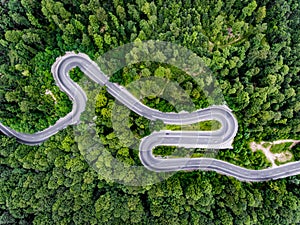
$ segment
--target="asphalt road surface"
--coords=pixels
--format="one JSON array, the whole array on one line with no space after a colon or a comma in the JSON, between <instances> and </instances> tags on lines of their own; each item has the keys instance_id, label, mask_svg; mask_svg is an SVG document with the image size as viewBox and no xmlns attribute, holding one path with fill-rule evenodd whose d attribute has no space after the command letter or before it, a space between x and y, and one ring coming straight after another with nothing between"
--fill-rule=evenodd
<instances>
[{"instance_id":1,"label":"asphalt road surface","mask_svg":"<svg viewBox=\"0 0 300 225\"><path fill-rule=\"evenodd\" d=\"M93 81L102 86L106 86L109 93L128 108L138 114L152 121L161 120L166 124L186 125L208 120L216 120L221 123L221 128L215 131L173 131L163 130L158 132L154 132L148 136L142 139L139 148L139 156L142 163L147 169L158 172L186 170L206 170L213 171L245 181L262 181L281 178L294 175L300 174L300 162L289 163L278 167L261 170L249 170L220 160L209 158L173 158L165 159L153 156L152 150L157 146L175 146L191 148L225 149L232 148L232 143L238 128L238 123L231 111L227 106L213 106L192 112L170 113L164 113L146 106L137 99L123 87L114 83L109 82L109 78L102 72L96 63L91 60L87 55L81 53L77 54L69 52L62 57L58 58L52 67L52 73L59 88L69 96L73 103L72 111L64 117L60 119L53 125L42 131L33 134L29 134L17 132L7 127L0 123L0 131L6 135L11 137L15 137L19 142L29 145L37 145L42 143L54 134L70 125L78 124L80 120L80 115L85 109L87 98L85 93L80 86L75 83L69 76L69 71L75 67L79 67L83 73Z\"/></svg>"}]
</instances>

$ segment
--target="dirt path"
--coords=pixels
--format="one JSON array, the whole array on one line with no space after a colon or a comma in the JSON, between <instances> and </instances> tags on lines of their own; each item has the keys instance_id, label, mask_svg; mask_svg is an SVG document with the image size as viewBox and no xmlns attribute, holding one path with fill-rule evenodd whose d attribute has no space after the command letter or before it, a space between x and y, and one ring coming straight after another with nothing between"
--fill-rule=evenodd
<instances>
[{"instance_id":1,"label":"dirt path","mask_svg":"<svg viewBox=\"0 0 300 225\"><path fill-rule=\"evenodd\" d=\"M259 144L255 142L251 142L250 145L251 150L254 152L258 150L262 150L268 160L271 162L272 166L273 167L277 167L275 160L277 160L280 162L284 162L289 160L293 157L292 153L288 151L280 153L275 153L275 154L270 151L272 145L280 144L283 143L290 142L294 143L288 148L290 149L296 145L298 143L300 143L300 140L292 140L289 139L285 140L280 140L272 142L263 142L259 143ZM265 147L262 145L266 143L270 144L269 145L268 147Z\"/></svg>"},{"instance_id":2,"label":"dirt path","mask_svg":"<svg viewBox=\"0 0 300 225\"><path fill-rule=\"evenodd\" d=\"M55 103L56 104L57 104L57 100L54 95L51 91L52 90L48 90L48 88L45 93L46 95L50 95L53 99Z\"/></svg>"}]
</instances>

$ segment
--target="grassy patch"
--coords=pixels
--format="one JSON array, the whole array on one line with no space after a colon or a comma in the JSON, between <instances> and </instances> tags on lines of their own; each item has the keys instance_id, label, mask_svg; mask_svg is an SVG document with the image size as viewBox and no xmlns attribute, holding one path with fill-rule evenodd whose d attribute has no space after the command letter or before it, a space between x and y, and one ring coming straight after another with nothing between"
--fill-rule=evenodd
<instances>
[{"instance_id":1,"label":"grassy patch","mask_svg":"<svg viewBox=\"0 0 300 225\"><path fill-rule=\"evenodd\" d=\"M276 161L274 161L277 166L278 166L288 163L296 161L294 159L294 157L290 158L292 159L282 162L277 159L274 160Z\"/></svg>"},{"instance_id":2,"label":"grassy patch","mask_svg":"<svg viewBox=\"0 0 300 225\"><path fill-rule=\"evenodd\" d=\"M270 151L273 153L279 153L289 150L290 145L291 147L292 142L285 142L287 143L276 144L271 146Z\"/></svg>"},{"instance_id":3,"label":"grassy patch","mask_svg":"<svg viewBox=\"0 0 300 225\"><path fill-rule=\"evenodd\" d=\"M176 147L172 146L159 146L153 149L153 155L155 156L159 156L163 157L173 155L177 149Z\"/></svg>"},{"instance_id":4,"label":"grassy patch","mask_svg":"<svg viewBox=\"0 0 300 225\"><path fill-rule=\"evenodd\" d=\"M169 146L159 146L155 148L154 147L153 152L154 156L158 157L158 156L162 157L175 158L193 158L206 157L215 158L216 153L214 150L194 148L188 148Z\"/></svg>"},{"instance_id":5,"label":"grassy patch","mask_svg":"<svg viewBox=\"0 0 300 225\"><path fill-rule=\"evenodd\" d=\"M269 147L271 144L267 142L265 143L264 143L261 145L265 148Z\"/></svg>"},{"instance_id":6,"label":"grassy patch","mask_svg":"<svg viewBox=\"0 0 300 225\"><path fill-rule=\"evenodd\" d=\"M169 130L185 130L206 131L210 131L217 130L221 128L221 124L218 121L214 120L206 120L208 121L204 121L193 124L180 126L181 125L166 125L164 129Z\"/></svg>"}]
</instances>

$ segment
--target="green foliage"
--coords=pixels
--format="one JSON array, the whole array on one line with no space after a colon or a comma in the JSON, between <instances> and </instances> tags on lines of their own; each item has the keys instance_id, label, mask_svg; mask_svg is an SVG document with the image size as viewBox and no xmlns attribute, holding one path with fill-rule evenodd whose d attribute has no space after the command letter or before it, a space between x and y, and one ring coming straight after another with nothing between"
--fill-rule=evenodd
<instances>
[{"instance_id":1,"label":"green foliage","mask_svg":"<svg viewBox=\"0 0 300 225\"><path fill-rule=\"evenodd\" d=\"M264 143L261 145L265 148L269 147L271 144L267 142L265 143Z\"/></svg>"},{"instance_id":2,"label":"green foliage","mask_svg":"<svg viewBox=\"0 0 300 225\"><path fill-rule=\"evenodd\" d=\"M71 1L51 0L10 0L0 2L0 98L1 102L0 121L16 130L33 133L52 125L71 110L71 101L57 87L50 71L55 59L67 51L82 51L93 59L118 46L135 41L154 39L178 44L196 53L206 64L214 75L222 92L226 102L236 115L239 123L239 130L234 142L234 149L218 151L217 158L249 168L259 169L271 166L260 151L252 153L248 143L253 140L257 142L291 138L299 139L300 125L299 59L300 13L299 1L293 0L266 0L262 1L242 0L215 1L201 0L194 1L170 0L162 1L132 0L128 1L116 0L110 1L88 0ZM3 135L0 144L0 224L181 224L300 224L300 180L298 176L280 180L261 183L246 183L212 172L191 171L178 173L163 182L143 187L126 187L105 178L91 169L84 159L101 167L111 166L112 161L102 149L93 149L84 156L76 142L71 128L62 131L40 146L25 146ZM177 83L181 89L171 84L165 93L168 99L158 96L163 88L153 81L138 84L136 89L129 89L134 95L145 94L141 101L148 106L167 112L195 109L185 107L189 98L197 110L211 105L203 89L204 84L216 85L211 81L200 78L198 83L183 71L170 65L151 62L141 62L121 69L111 77L111 81L127 86L143 78L156 77L163 84ZM155 130L166 129L209 129L213 126L219 127L210 121L185 127L167 126L158 121L153 124L120 106L114 106L114 100L103 88L95 99L97 133L104 146L112 156L128 165L141 166L136 149L140 139ZM163 156L190 157L208 156L200 150L166 147L157 147L153 153ZM75 68L69 75L76 81L80 81L84 75ZM291 149L295 160L300 160L300 147L299 143ZM135 179L133 174L124 174L123 168L117 168L115 173L120 173L124 179ZM80 143L86 147L93 143L88 135ZM289 146L275 145L271 150L277 152ZM48 90L52 92L58 103L49 95L44 94ZM169 57L160 53L159 58Z\"/></svg>"},{"instance_id":3,"label":"green foliage","mask_svg":"<svg viewBox=\"0 0 300 225\"><path fill-rule=\"evenodd\" d=\"M273 153L279 153L289 150L290 145L291 147L292 142L285 142L287 143L274 144L271 146L270 151Z\"/></svg>"},{"instance_id":4,"label":"green foliage","mask_svg":"<svg viewBox=\"0 0 300 225\"><path fill-rule=\"evenodd\" d=\"M217 130L221 128L221 124L218 121L214 120L206 120L208 121L204 121L197 123L189 125L182 125L184 126L176 125L166 125L164 129L167 130L187 130L204 131Z\"/></svg>"}]
</instances>

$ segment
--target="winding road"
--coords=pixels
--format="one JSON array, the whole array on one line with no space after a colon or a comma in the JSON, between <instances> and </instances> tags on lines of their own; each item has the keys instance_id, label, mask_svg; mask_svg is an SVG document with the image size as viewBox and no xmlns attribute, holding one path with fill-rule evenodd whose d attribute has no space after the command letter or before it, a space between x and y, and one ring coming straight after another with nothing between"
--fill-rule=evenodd
<instances>
[{"instance_id":1,"label":"winding road","mask_svg":"<svg viewBox=\"0 0 300 225\"><path fill-rule=\"evenodd\" d=\"M225 149L232 148L232 142L237 132L238 126L237 121L229 108L225 105L217 106L213 106L195 111L190 113L186 112L176 113L164 113L146 106L137 99L123 87L117 84L110 82L108 77L100 70L99 66L86 55L81 53L77 54L69 52L62 57L58 58L52 67L52 72L57 86L70 97L73 103L72 111L64 117L60 119L52 126L42 131L33 134L29 134L17 132L6 126L0 123L0 130L7 136L14 137L20 142L29 145L37 145L42 143L55 134L69 125L73 125L79 123L81 113L85 110L87 99L86 95L82 88L72 80L69 75L69 71L75 67L79 67L83 73L93 81L102 86L106 86L109 93L120 102L136 113L152 121L161 120L166 124L186 125L208 120L216 120L221 123L221 129L214 131L173 131L163 130L158 132L154 132L141 140L139 148L139 156L142 163L147 169L158 172L186 170L208 170L231 176L244 181L262 181L281 178L294 175L300 174L300 162L289 163L279 167L260 170L249 170L220 160L208 158L180 158L162 159L153 155L152 150L157 146L177 146L191 148Z\"/></svg>"}]
</instances>

